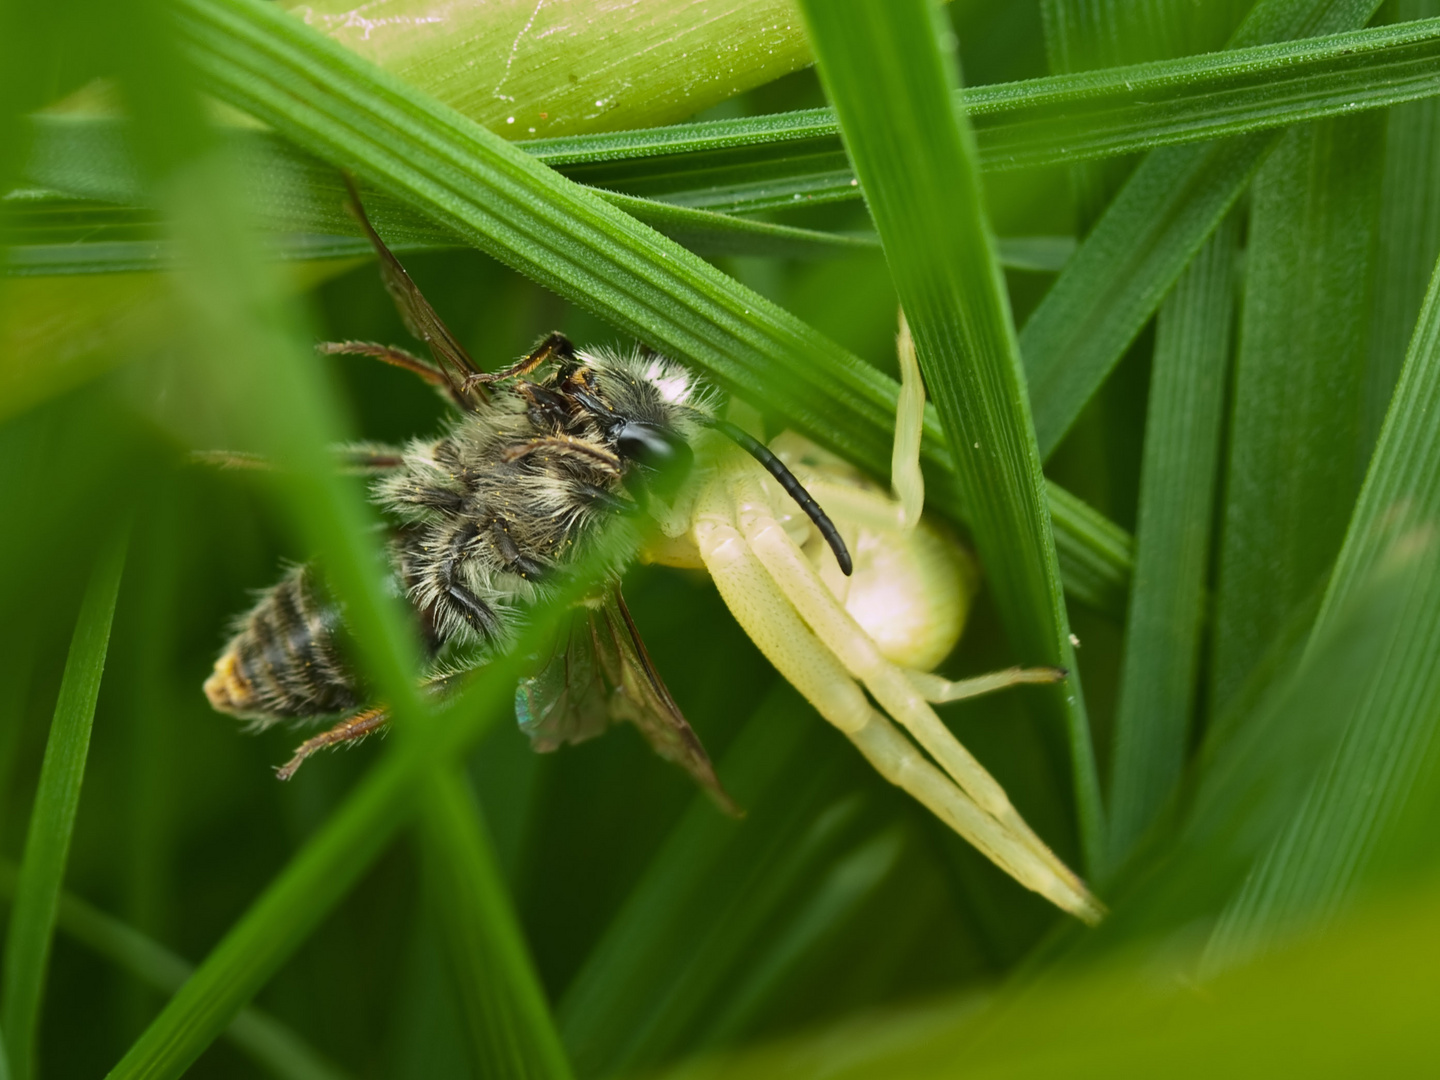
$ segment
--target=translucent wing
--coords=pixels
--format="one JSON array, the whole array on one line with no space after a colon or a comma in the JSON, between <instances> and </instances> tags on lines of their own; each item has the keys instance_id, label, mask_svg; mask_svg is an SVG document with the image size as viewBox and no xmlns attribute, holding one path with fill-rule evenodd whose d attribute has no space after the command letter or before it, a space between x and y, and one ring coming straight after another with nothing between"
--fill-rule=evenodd
<instances>
[{"instance_id":1,"label":"translucent wing","mask_svg":"<svg viewBox=\"0 0 1440 1080\"><path fill-rule=\"evenodd\" d=\"M366 216L355 186L347 174L345 178L349 188L350 207L379 256L382 279L409 331L426 344L442 370L453 369L459 377L458 388L469 390L470 377L481 377L480 370L421 292L397 258L379 236Z\"/></svg>"},{"instance_id":2,"label":"translucent wing","mask_svg":"<svg viewBox=\"0 0 1440 1080\"><path fill-rule=\"evenodd\" d=\"M609 592L599 606L578 608L560 631L552 654L536 674L521 681L517 690L516 709L520 724L537 751L550 751L565 743L580 742L600 734L613 720L634 722L658 755L684 767L727 813L739 815L739 809L720 784L702 744L680 711L650 659L617 585Z\"/></svg>"}]
</instances>

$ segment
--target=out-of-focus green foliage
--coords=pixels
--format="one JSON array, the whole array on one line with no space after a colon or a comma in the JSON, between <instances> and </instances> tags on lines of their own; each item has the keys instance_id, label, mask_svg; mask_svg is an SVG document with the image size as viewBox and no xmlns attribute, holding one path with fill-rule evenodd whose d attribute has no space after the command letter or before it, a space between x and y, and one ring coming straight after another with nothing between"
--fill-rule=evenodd
<instances>
[{"instance_id":1,"label":"out-of-focus green foliage","mask_svg":"<svg viewBox=\"0 0 1440 1080\"><path fill-rule=\"evenodd\" d=\"M1440 1L1028 0L1007 4L812 4L832 113L796 6L432 1L285 9L251 0L129 0L4 10L0 41L0 562L0 913L6 921L0 1076L200 1077L747 1076L1402 1074L1433 1062L1437 945L1433 840L1440 811L1440 504L1437 500ZM761 407L772 430L796 423L871 471L889 462L897 298L906 298L935 401L925 439L932 508L970 527L989 580L948 675L1031 661L1042 637L1075 664L1085 706L1022 691L941 711L1047 840L1096 857L1110 919L1088 932L1025 892L882 780L772 672L701 577L641 566L626 589L656 662L747 815L726 819L629 731L538 757L511 723L505 664L448 707L428 708L410 689L415 646L385 585L363 487L331 471L327 446L344 438L398 440L439 430L445 407L407 374L360 359L310 356L316 338L410 342L340 202L339 167L351 170L426 294L484 366L499 367L555 327L588 344L643 339L697 365ZM394 736L312 761L289 785L272 779L297 733L244 734L199 692L231 618L290 561L319 558L355 614L359 662L398 710ZM195 466L191 450L260 450L287 466L275 475ZM954 454L995 437L1006 453L957 470ZM1098 784L1066 763L1060 719L1077 762L1093 744ZM887 39L859 40L866 18L887 20ZM114 543L130 522L122 588Z\"/></svg>"}]
</instances>

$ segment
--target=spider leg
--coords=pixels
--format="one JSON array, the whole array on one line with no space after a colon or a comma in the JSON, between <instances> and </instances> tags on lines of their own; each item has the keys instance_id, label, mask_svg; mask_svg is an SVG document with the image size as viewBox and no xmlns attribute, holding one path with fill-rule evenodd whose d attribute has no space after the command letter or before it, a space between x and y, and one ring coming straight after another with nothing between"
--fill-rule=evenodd
<instances>
[{"instance_id":1,"label":"spider leg","mask_svg":"<svg viewBox=\"0 0 1440 1080\"><path fill-rule=\"evenodd\" d=\"M1086 921L1098 921L1101 909L1081 884L1062 864L1057 871L1042 844L996 817L927 760L869 701L829 648L803 622L740 532L725 518L723 490L715 486L720 499L706 499L697 516L695 535L702 557L725 602L743 628L781 674L805 696L829 722L846 734L883 777L905 790L1019 882Z\"/></svg>"},{"instance_id":2,"label":"spider leg","mask_svg":"<svg viewBox=\"0 0 1440 1080\"><path fill-rule=\"evenodd\" d=\"M911 682L906 672L883 657L877 645L844 609L776 519L759 483L749 470L731 472L727 481L736 510L736 520L748 545L775 584L817 636L849 672L865 686L888 714L900 723L979 806L1028 845L1056 874L1074 880L1073 874L1032 831L1011 804L1002 787L957 740Z\"/></svg>"},{"instance_id":3,"label":"spider leg","mask_svg":"<svg viewBox=\"0 0 1440 1080\"><path fill-rule=\"evenodd\" d=\"M920 452L925 410L925 389L909 327L902 310L899 316L899 330L897 344L901 388L897 404L896 431L892 452L892 485L896 499L900 505L903 527L912 528L919 522L924 507L924 481L920 466Z\"/></svg>"},{"instance_id":4,"label":"spider leg","mask_svg":"<svg viewBox=\"0 0 1440 1080\"><path fill-rule=\"evenodd\" d=\"M943 703L959 701L981 696L1017 685L1050 683L1062 680L1067 674L1064 668L1048 667L1028 668L1012 667L1007 669L953 682L930 672L907 670L906 674L913 687L930 703Z\"/></svg>"}]
</instances>

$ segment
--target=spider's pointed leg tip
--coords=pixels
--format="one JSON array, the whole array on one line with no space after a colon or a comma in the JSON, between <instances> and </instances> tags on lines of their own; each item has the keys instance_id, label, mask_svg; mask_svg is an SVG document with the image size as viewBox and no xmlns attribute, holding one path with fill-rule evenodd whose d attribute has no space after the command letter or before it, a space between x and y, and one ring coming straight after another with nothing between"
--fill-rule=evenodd
<instances>
[{"instance_id":1,"label":"spider's pointed leg tip","mask_svg":"<svg viewBox=\"0 0 1440 1080\"><path fill-rule=\"evenodd\" d=\"M1087 892L1083 894L1083 901L1073 909L1073 914L1088 926L1095 927L1108 915L1107 907L1092 895Z\"/></svg>"}]
</instances>

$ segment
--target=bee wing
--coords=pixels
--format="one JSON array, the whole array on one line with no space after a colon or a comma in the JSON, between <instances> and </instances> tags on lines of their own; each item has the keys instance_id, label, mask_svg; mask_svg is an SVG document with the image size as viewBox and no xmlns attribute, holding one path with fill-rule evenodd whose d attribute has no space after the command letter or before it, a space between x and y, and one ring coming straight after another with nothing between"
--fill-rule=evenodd
<instances>
[{"instance_id":1,"label":"bee wing","mask_svg":"<svg viewBox=\"0 0 1440 1080\"><path fill-rule=\"evenodd\" d=\"M609 690L599 658L600 641L593 613L585 608L577 608L559 627L551 656L536 673L520 680L516 693L516 713L519 724L537 752L550 752L565 744L583 742L600 734L610 725Z\"/></svg>"},{"instance_id":2,"label":"bee wing","mask_svg":"<svg viewBox=\"0 0 1440 1080\"><path fill-rule=\"evenodd\" d=\"M442 369L453 368L462 378L481 375L480 370L421 292L401 263L379 236L366 215L353 181L347 174L345 178L349 189L350 207L379 256L382 279L410 333L425 343Z\"/></svg>"},{"instance_id":3,"label":"bee wing","mask_svg":"<svg viewBox=\"0 0 1440 1080\"><path fill-rule=\"evenodd\" d=\"M635 724L658 755L683 767L727 813L738 816L739 809L721 785L703 745L685 719L649 657L617 585L597 608L580 608L562 633L566 638L538 674L522 681L517 692L517 716L536 750L552 750L562 743L577 742L599 735L610 722L624 720Z\"/></svg>"}]
</instances>

